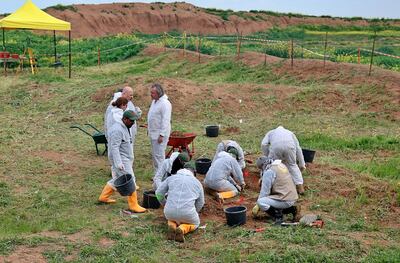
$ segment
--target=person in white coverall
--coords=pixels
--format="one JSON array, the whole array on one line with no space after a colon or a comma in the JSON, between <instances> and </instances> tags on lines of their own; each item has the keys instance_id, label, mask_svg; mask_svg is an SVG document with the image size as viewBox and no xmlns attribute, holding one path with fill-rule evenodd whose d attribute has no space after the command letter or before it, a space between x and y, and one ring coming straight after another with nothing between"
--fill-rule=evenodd
<instances>
[{"instance_id":1,"label":"person in white coverall","mask_svg":"<svg viewBox=\"0 0 400 263\"><path fill-rule=\"evenodd\" d=\"M150 90L152 101L148 114L147 118L148 126L148 135L150 139L152 151L152 156L154 172L156 173L158 169L161 165L165 158L165 152L171 131L171 121L172 107L170 102L161 85L156 83L157 84L153 84Z\"/></svg>"},{"instance_id":2,"label":"person in white coverall","mask_svg":"<svg viewBox=\"0 0 400 263\"><path fill-rule=\"evenodd\" d=\"M258 158L256 164L261 171L262 176L261 187L257 203L252 210L253 217L257 217L260 211L266 212L275 219L275 224L279 224L283 222L283 214L287 214L291 213L293 216L293 221L299 221L300 213L300 206L294 206L298 197L295 186L287 167L279 160L274 160L263 155L262 157Z\"/></svg>"},{"instance_id":3,"label":"person in white coverall","mask_svg":"<svg viewBox=\"0 0 400 263\"><path fill-rule=\"evenodd\" d=\"M165 205L164 210L164 214L168 222L168 239L180 242L184 242L184 235L197 229L200 224L199 212L200 212L204 205L204 191L202 185L199 180L195 178L193 171L194 171L194 167L192 163L189 162L185 164L185 168L179 170L176 174L169 177L159 186L156 192L156 196L160 203ZM165 202L166 193L168 197Z\"/></svg>"},{"instance_id":4,"label":"person in white coverall","mask_svg":"<svg viewBox=\"0 0 400 263\"><path fill-rule=\"evenodd\" d=\"M164 160L162 164L158 169L153 179L153 190L157 190L157 189L165 179L166 179L170 176L176 174L177 171L183 168L185 163L189 161L190 158L188 154L184 152L181 153L177 152L173 152L170 157L170 158Z\"/></svg>"},{"instance_id":5,"label":"person in white coverall","mask_svg":"<svg viewBox=\"0 0 400 263\"><path fill-rule=\"evenodd\" d=\"M132 138L130 132L130 128L136 121L138 117L133 111L128 110L123 113L122 122L115 122L109 130L109 160L112 165L112 169L116 172L116 177L109 180L105 186L99 198L99 202L110 204L117 202L114 200L109 198L116 189L114 183L117 178L126 174L131 174L135 186L136 184L135 176L132 167L133 163L133 159ZM131 196L128 196L129 212L141 213L147 210L139 205L137 199L137 192L135 188Z\"/></svg>"},{"instance_id":6,"label":"person in white coverall","mask_svg":"<svg viewBox=\"0 0 400 263\"><path fill-rule=\"evenodd\" d=\"M237 150L232 148L227 152L222 152L218 153L215 161L213 161L206 175L204 182L207 192L211 193L217 197L221 203L224 202L224 199L231 198L237 195L244 189L245 183L242 171L237 161L236 162L237 154ZM215 191L217 192L215 195Z\"/></svg>"},{"instance_id":7,"label":"person in white coverall","mask_svg":"<svg viewBox=\"0 0 400 263\"><path fill-rule=\"evenodd\" d=\"M294 183L299 194L304 194L303 179L301 171L306 168L304 159L301 148L299 142L294 133L288 130L281 126L280 126L275 129L269 131L262 140L261 147L263 153L266 157L270 157L274 160L280 159L286 165L292 177Z\"/></svg>"},{"instance_id":8,"label":"person in white coverall","mask_svg":"<svg viewBox=\"0 0 400 263\"><path fill-rule=\"evenodd\" d=\"M238 158L237 160L242 170L243 169L246 167L243 150L237 142L232 140L223 140L222 142L217 145L217 149L215 154L214 157L213 161L217 159L217 156L219 152L226 151L233 147L234 148L238 151Z\"/></svg>"},{"instance_id":9,"label":"person in white coverall","mask_svg":"<svg viewBox=\"0 0 400 263\"><path fill-rule=\"evenodd\" d=\"M108 115L109 115L107 119L106 120L106 126L104 127L107 127L105 136L108 138L108 134L107 134L110 129L115 122L119 122L122 123L123 112L127 109L128 100L124 97L120 97L115 101L110 104L113 106ZM112 168L112 166L111 165L111 170L112 178L116 178L116 174L115 172ZM110 151L108 151L108 156L110 159Z\"/></svg>"},{"instance_id":10,"label":"person in white coverall","mask_svg":"<svg viewBox=\"0 0 400 263\"><path fill-rule=\"evenodd\" d=\"M133 90L131 87L127 86L123 88L121 92L118 92L114 93L113 98L109 104L106 110L104 118L104 132L107 138L107 131L109 127L107 127L107 123L110 115L113 108L112 103L116 101L118 98L122 97L127 99L128 101L127 109L132 111L140 118L142 114L142 112L140 108L135 106L132 101L133 97ZM135 137L137 133L137 125L135 121L135 123L130 129L133 142L132 147L134 147L135 139ZM134 148L133 151L134 153Z\"/></svg>"}]
</instances>

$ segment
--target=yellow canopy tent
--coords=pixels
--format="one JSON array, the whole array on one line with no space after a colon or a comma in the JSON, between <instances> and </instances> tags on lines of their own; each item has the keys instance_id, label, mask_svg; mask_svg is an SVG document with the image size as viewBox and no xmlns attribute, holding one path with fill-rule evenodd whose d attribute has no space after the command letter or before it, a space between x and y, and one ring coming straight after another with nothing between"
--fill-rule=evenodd
<instances>
[{"instance_id":1,"label":"yellow canopy tent","mask_svg":"<svg viewBox=\"0 0 400 263\"><path fill-rule=\"evenodd\" d=\"M0 26L3 30L3 49L5 49L5 36L4 29L25 29L48 30L53 30L54 34L55 61L57 60L56 47L56 41L55 32L56 30L63 31L68 31L69 39L69 77L71 77L71 24L62 20L56 18L48 14L37 7L31 0L27 0L18 10L6 17L0 20Z\"/></svg>"}]
</instances>

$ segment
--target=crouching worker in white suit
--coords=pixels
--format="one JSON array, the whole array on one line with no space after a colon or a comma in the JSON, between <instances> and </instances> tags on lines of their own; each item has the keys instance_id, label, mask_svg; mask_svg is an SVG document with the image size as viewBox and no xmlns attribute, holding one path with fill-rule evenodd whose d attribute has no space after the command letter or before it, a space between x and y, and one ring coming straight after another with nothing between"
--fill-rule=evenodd
<instances>
[{"instance_id":1,"label":"crouching worker in white suit","mask_svg":"<svg viewBox=\"0 0 400 263\"><path fill-rule=\"evenodd\" d=\"M215 161L217 158L218 153L219 153L223 151L229 152L230 148L234 148L236 149L238 153L237 157L237 161L242 169L244 169L246 166L245 162L243 149L241 147L236 141L230 140L223 140L222 142L217 145L217 149L215 154L214 157L213 161Z\"/></svg>"},{"instance_id":2,"label":"crouching worker in white suit","mask_svg":"<svg viewBox=\"0 0 400 263\"><path fill-rule=\"evenodd\" d=\"M257 167L262 170L261 189L257 202L252 211L253 217L257 217L260 211L260 210L266 212L275 219L275 224L281 224L283 221L283 214L287 214L291 213L293 216L293 221L298 221L300 216L300 206L294 206L298 198L295 186L287 168L279 159L274 161L270 158L263 156L257 159Z\"/></svg>"},{"instance_id":3,"label":"crouching worker in white suit","mask_svg":"<svg viewBox=\"0 0 400 263\"><path fill-rule=\"evenodd\" d=\"M176 174L177 171L183 168L185 163L189 161L190 157L189 156L186 152L178 153L180 152L175 152L173 153L172 153L169 159L165 159L162 164L158 169L153 179L153 190L157 190L157 189L161 184L166 179L170 176Z\"/></svg>"},{"instance_id":4,"label":"crouching worker in white suit","mask_svg":"<svg viewBox=\"0 0 400 263\"><path fill-rule=\"evenodd\" d=\"M207 192L213 195L219 199L220 203L223 203L225 199L231 198L236 196L244 189L245 183L242 171L237 161L238 152L235 148L231 148L226 152L222 152L218 153L216 160L212 162L211 166L208 171L205 178L204 183Z\"/></svg>"},{"instance_id":5,"label":"crouching worker in white suit","mask_svg":"<svg viewBox=\"0 0 400 263\"><path fill-rule=\"evenodd\" d=\"M287 167L292 177L292 179L296 187L298 194L303 194L304 192L303 179L301 171L306 169L305 163L301 148L298 140L294 133L288 130L281 126L269 131L265 136L262 141L261 146L262 151L264 155L273 159L274 160L281 160Z\"/></svg>"},{"instance_id":6,"label":"crouching worker in white suit","mask_svg":"<svg viewBox=\"0 0 400 263\"><path fill-rule=\"evenodd\" d=\"M175 240L179 242L184 242L184 235L197 229L200 224L200 219L198 214L204 205L204 193L202 185L194 176L194 167L192 163L189 162L185 164L185 168L178 171L176 174L169 177L159 186L156 192L157 198L161 204L165 204L164 210L164 214L168 222L168 240ZM165 202L165 195L168 194L168 197Z\"/></svg>"},{"instance_id":7,"label":"crouching worker in white suit","mask_svg":"<svg viewBox=\"0 0 400 263\"><path fill-rule=\"evenodd\" d=\"M135 185L136 185L134 172L132 167L133 163L133 157L132 138L130 133L130 129L137 119L138 117L132 110L128 110L123 113L122 122L115 122L109 130L109 160L112 166L112 170L116 172L116 177L108 181L99 197L99 202L110 204L117 202L114 200L109 198L116 189L114 183L117 178L126 174L131 174ZM131 196L128 197L129 212L140 213L144 212L147 210L138 204L136 186Z\"/></svg>"}]
</instances>

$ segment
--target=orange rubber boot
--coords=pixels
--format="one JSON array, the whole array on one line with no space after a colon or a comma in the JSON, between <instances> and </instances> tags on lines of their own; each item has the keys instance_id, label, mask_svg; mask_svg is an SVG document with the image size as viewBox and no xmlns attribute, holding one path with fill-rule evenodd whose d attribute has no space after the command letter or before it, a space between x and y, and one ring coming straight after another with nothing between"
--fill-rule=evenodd
<instances>
[{"instance_id":1,"label":"orange rubber boot","mask_svg":"<svg viewBox=\"0 0 400 263\"><path fill-rule=\"evenodd\" d=\"M146 209L142 207L138 204L137 195L137 191L134 191L131 196L128 196L127 201L128 199L129 210L135 213L142 213L147 211Z\"/></svg>"},{"instance_id":2,"label":"orange rubber boot","mask_svg":"<svg viewBox=\"0 0 400 263\"><path fill-rule=\"evenodd\" d=\"M196 229L196 226L192 224L181 224L176 230L175 239L176 241L181 242L185 242L185 240L184 235L193 231Z\"/></svg>"},{"instance_id":3,"label":"orange rubber boot","mask_svg":"<svg viewBox=\"0 0 400 263\"><path fill-rule=\"evenodd\" d=\"M102 203L111 204L116 202L116 200L108 198L113 194L114 190L109 184L106 184L102 191L101 195L99 197L98 201Z\"/></svg>"}]
</instances>

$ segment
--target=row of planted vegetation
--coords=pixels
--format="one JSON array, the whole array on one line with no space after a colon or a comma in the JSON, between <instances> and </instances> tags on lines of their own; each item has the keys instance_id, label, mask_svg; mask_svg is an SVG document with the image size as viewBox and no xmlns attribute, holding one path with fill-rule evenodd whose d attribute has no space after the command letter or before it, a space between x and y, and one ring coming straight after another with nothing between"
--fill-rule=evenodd
<instances>
[{"instance_id":1,"label":"row of planted vegetation","mask_svg":"<svg viewBox=\"0 0 400 263\"><path fill-rule=\"evenodd\" d=\"M348 27L310 26L303 25L284 29L274 28L266 32L262 32L240 38L236 36L210 36L186 35L176 32L158 35L132 34L120 34L113 36L85 39L74 39L72 43L73 66L92 66L100 63L107 63L121 61L136 55L149 44L157 44L161 46L198 51L204 54L217 56L236 55L239 39L241 46L241 52L253 51L282 58L290 58L293 54L293 58L321 59L325 58L334 62L345 62L366 64L370 63L373 40L376 32L375 54L373 60L374 65L393 70L400 71L400 59L392 56L400 56L400 47L397 43L400 36L400 29L392 26L375 28ZM32 48L38 59L40 66L51 66L54 62L53 35L38 35L29 31L18 30L6 32L6 48L10 53L27 54L26 47ZM59 35L57 39L57 49L59 60L66 65L68 57L68 42L66 37Z\"/></svg>"}]
</instances>

